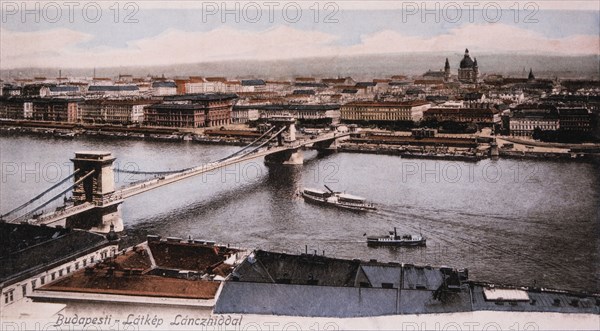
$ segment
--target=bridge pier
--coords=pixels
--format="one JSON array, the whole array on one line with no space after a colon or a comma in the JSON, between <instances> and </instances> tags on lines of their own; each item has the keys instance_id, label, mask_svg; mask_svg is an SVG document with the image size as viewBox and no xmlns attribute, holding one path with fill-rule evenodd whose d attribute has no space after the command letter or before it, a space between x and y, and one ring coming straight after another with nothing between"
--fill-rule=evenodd
<instances>
[{"instance_id":1,"label":"bridge pier","mask_svg":"<svg viewBox=\"0 0 600 331\"><path fill-rule=\"evenodd\" d=\"M110 205L99 207L68 217L65 224L66 227L71 228L85 229L91 231L101 233L108 233L112 224L115 232L122 232L124 228L121 211L122 200Z\"/></svg>"},{"instance_id":2,"label":"bridge pier","mask_svg":"<svg viewBox=\"0 0 600 331\"><path fill-rule=\"evenodd\" d=\"M299 149L295 149L285 150L281 152L276 153L265 156L265 163L277 164L290 165L303 165L303 154L302 150L298 148Z\"/></svg>"},{"instance_id":3,"label":"bridge pier","mask_svg":"<svg viewBox=\"0 0 600 331\"><path fill-rule=\"evenodd\" d=\"M326 140L313 144L313 148L319 151L320 152L336 152L340 145L340 142L349 138L348 136L336 137L334 133L334 138L329 140Z\"/></svg>"},{"instance_id":4,"label":"bridge pier","mask_svg":"<svg viewBox=\"0 0 600 331\"><path fill-rule=\"evenodd\" d=\"M71 159L74 165L74 169L80 170L75 177L76 182L82 179L81 183L73 188L73 197L75 206L87 203L95 204L95 208L67 218L65 223L66 227L79 228L102 233L109 233L111 224L117 232L123 231L124 227L120 209L122 201L120 197L114 197L114 173L112 166L115 159L110 152L92 151L76 152L75 158ZM86 177L90 172L93 172Z\"/></svg>"}]
</instances>

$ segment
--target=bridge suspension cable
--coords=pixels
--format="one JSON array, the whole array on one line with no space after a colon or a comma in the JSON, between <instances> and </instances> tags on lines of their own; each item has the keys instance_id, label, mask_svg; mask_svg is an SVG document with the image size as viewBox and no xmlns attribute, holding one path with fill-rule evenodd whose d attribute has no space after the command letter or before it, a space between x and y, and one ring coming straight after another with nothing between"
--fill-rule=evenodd
<instances>
[{"instance_id":1,"label":"bridge suspension cable","mask_svg":"<svg viewBox=\"0 0 600 331\"><path fill-rule=\"evenodd\" d=\"M246 155L250 154L256 151L268 143L275 138L287 128L285 127L284 127L280 130L270 138L249 152L244 155Z\"/></svg>"},{"instance_id":2,"label":"bridge suspension cable","mask_svg":"<svg viewBox=\"0 0 600 331\"><path fill-rule=\"evenodd\" d=\"M216 162L220 162L226 160L239 154L263 138L276 128L277 127L273 126L262 135L256 139L246 146L232 154L229 155L216 161Z\"/></svg>"},{"instance_id":3,"label":"bridge suspension cable","mask_svg":"<svg viewBox=\"0 0 600 331\"><path fill-rule=\"evenodd\" d=\"M117 168L114 169L115 172L131 174L152 175L166 175L184 172L197 168L199 166L176 170L160 171L149 171L129 170ZM277 127L273 126L262 135L241 149L233 153L214 162L221 162L229 159L236 156L246 150L272 132ZM259 148L263 146L268 142L272 140L280 133L285 129L285 127L276 134L265 142L260 145L249 153L256 151Z\"/></svg>"},{"instance_id":4,"label":"bridge suspension cable","mask_svg":"<svg viewBox=\"0 0 600 331\"><path fill-rule=\"evenodd\" d=\"M59 182L36 196L23 204L4 214L0 215L0 219L3 219L8 216L21 210L26 207L30 205L40 198L61 185L67 181L78 173L80 169L76 169L74 172Z\"/></svg>"},{"instance_id":5,"label":"bridge suspension cable","mask_svg":"<svg viewBox=\"0 0 600 331\"><path fill-rule=\"evenodd\" d=\"M117 168L115 168L114 171L120 173L134 174L151 175L165 175L183 172L191 169L193 168L186 168L177 170L161 171L144 171L128 170Z\"/></svg>"},{"instance_id":6,"label":"bridge suspension cable","mask_svg":"<svg viewBox=\"0 0 600 331\"><path fill-rule=\"evenodd\" d=\"M22 219L25 219L50 203L61 197L63 195L69 191L74 187L80 184L84 180L95 172L95 170L91 170L91 171L87 173L73 184L41 205L37 207L31 211L19 217L18 217L10 222L15 223Z\"/></svg>"}]
</instances>

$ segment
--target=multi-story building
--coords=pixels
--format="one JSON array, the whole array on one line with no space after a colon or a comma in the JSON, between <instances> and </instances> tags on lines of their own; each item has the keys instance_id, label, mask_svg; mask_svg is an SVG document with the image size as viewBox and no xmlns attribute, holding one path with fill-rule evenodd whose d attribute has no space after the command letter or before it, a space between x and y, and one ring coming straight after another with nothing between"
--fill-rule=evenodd
<instances>
[{"instance_id":1,"label":"multi-story building","mask_svg":"<svg viewBox=\"0 0 600 331\"><path fill-rule=\"evenodd\" d=\"M149 106L145 108L144 123L153 126L180 127L194 128L226 125L231 122L231 114L234 101L238 96L234 94L194 94L192 95L185 95L169 96L165 98L163 103Z\"/></svg>"},{"instance_id":2,"label":"multi-story building","mask_svg":"<svg viewBox=\"0 0 600 331\"><path fill-rule=\"evenodd\" d=\"M516 89L508 89L506 90L492 90L490 93L490 99L493 99L504 102L509 102L515 104L520 104L525 100L525 96L522 90Z\"/></svg>"},{"instance_id":3,"label":"multi-story building","mask_svg":"<svg viewBox=\"0 0 600 331\"><path fill-rule=\"evenodd\" d=\"M457 103L455 107L451 106L453 103L449 103L440 107L434 107L430 108L424 112L424 120L429 121L467 123L474 123L482 125L492 125L501 122L500 114L499 110L487 103Z\"/></svg>"},{"instance_id":4,"label":"multi-story building","mask_svg":"<svg viewBox=\"0 0 600 331\"><path fill-rule=\"evenodd\" d=\"M236 105L234 108L234 112L239 111L249 111L253 113L257 112L260 118L267 119L275 117L288 116L294 117L296 119L302 124L326 124L326 125L339 123L340 117L340 105L336 104L310 105L312 104L257 104L255 105L246 105L240 106Z\"/></svg>"},{"instance_id":5,"label":"multi-story building","mask_svg":"<svg viewBox=\"0 0 600 331\"><path fill-rule=\"evenodd\" d=\"M529 105L526 107L522 107L513 110L509 120L510 133L512 136L529 137L533 137L534 130L538 129L544 131L555 131L560 128L559 115L557 109L552 106L533 106Z\"/></svg>"},{"instance_id":6,"label":"multi-story building","mask_svg":"<svg viewBox=\"0 0 600 331\"><path fill-rule=\"evenodd\" d=\"M336 124L340 122L340 104L326 104L318 105L289 105L288 109L290 114L300 121L301 123L324 124Z\"/></svg>"},{"instance_id":7,"label":"multi-story building","mask_svg":"<svg viewBox=\"0 0 600 331\"><path fill-rule=\"evenodd\" d=\"M80 96L80 90L78 86L61 85L59 86L45 86L40 89L40 96L45 97L49 97L70 96Z\"/></svg>"},{"instance_id":8,"label":"multi-story building","mask_svg":"<svg viewBox=\"0 0 600 331\"><path fill-rule=\"evenodd\" d=\"M32 116L33 120L64 122L76 122L78 117L78 110L79 106L83 101L83 99L63 99L55 98L53 99L36 99L32 100Z\"/></svg>"},{"instance_id":9,"label":"multi-story building","mask_svg":"<svg viewBox=\"0 0 600 331\"><path fill-rule=\"evenodd\" d=\"M25 119L32 119L33 117L33 102L29 100L28 100L23 103L23 114Z\"/></svg>"},{"instance_id":10,"label":"multi-story building","mask_svg":"<svg viewBox=\"0 0 600 331\"><path fill-rule=\"evenodd\" d=\"M267 90L265 81L261 79L249 79L247 80L242 80L241 82L241 86L244 87L244 92L248 91L249 92L260 92L265 91Z\"/></svg>"},{"instance_id":11,"label":"multi-story building","mask_svg":"<svg viewBox=\"0 0 600 331\"><path fill-rule=\"evenodd\" d=\"M198 128L206 126L205 106L197 104L164 104L156 104L145 108L144 121L145 124L151 126L171 127L186 128Z\"/></svg>"},{"instance_id":12,"label":"multi-story building","mask_svg":"<svg viewBox=\"0 0 600 331\"><path fill-rule=\"evenodd\" d=\"M18 86L9 84L5 84L2 88L3 92L2 93L3 96L18 96L22 95L22 88Z\"/></svg>"},{"instance_id":13,"label":"multi-story building","mask_svg":"<svg viewBox=\"0 0 600 331\"><path fill-rule=\"evenodd\" d=\"M560 129L563 131L584 133L588 133L592 131L592 119L590 111L584 108L559 108L558 111L559 115L559 119Z\"/></svg>"},{"instance_id":14,"label":"multi-story building","mask_svg":"<svg viewBox=\"0 0 600 331\"><path fill-rule=\"evenodd\" d=\"M491 125L496 123L500 123L501 120L500 115L498 110L494 108L436 108L429 108L424 114L424 120L429 121L434 120L440 122L474 123L484 125Z\"/></svg>"},{"instance_id":15,"label":"multi-story building","mask_svg":"<svg viewBox=\"0 0 600 331\"><path fill-rule=\"evenodd\" d=\"M242 124L258 120L260 115L259 111L257 107L251 106L234 106L232 110L232 123L237 124Z\"/></svg>"},{"instance_id":16,"label":"multi-story building","mask_svg":"<svg viewBox=\"0 0 600 331\"><path fill-rule=\"evenodd\" d=\"M430 102L422 101L392 102L380 102L374 101L358 102L349 102L341 106L341 120L348 123L371 122L419 122L423 117L423 112L431 106Z\"/></svg>"},{"instance_id":17,"label":"multi-story building","mask_svg":"<svg viewBox=\"0 0 600 331\"><path fill-rule=\"evenodd\" d=\"M169 81L157 81L152 83L152 95L156 96L160 96L173 95L177 94L177 86L175 82Z\"/></svg>"},{"instance_id":18,"label":"multi-story building","mask_svg":"<svg viewBox=\"0 0 600 331\"><path fill-rule=\"evenodd\" d=\"M136 85L93 85L88 87L87 95L93 95L103 97L105 96L110 97L136 96L139 95L139 87Z\"/></svg>"},{"instance_id":19,"label":"multi-story building","mask_svg":"<svg viewBox=\"0 0 600 331\"><path fill-rule=\"evenodd\" d=\"M79 119L84 122L95 123L99 122L104 123L142 123L144 120L144 108L158 102L146 99L128 100L93 99L91 100L87 100L80 105Z\"/></svg>"},{"instance_id":20,"label":"multi-story building","mask_svg":"<svg viewBox=\"0 0 600 331\"><path fill-rule=\"evenodd\" d=\"M0 118L7 119L21 119L25 118L25 106L26 99L18 97L6 97L4 98L0 98Z\"/></svg>"}]
</instances>

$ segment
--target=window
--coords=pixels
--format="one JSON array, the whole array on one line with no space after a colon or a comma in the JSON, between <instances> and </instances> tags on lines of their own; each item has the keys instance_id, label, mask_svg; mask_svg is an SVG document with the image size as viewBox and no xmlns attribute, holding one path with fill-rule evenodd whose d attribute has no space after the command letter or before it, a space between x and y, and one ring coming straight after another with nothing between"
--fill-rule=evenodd
<instances>
[{"instance_id":1,"label":"window","mask_svg":"<svg viewBox=\"0 0 600 331\"><path fill-rule=\"evenodd\" d=\"M32 285L32 290L36 288L36 284L37 280L35 279L33 279L31 283Z\"/></svg>"},{"instance_id":2,"label":"window","mask_svg":"<svg viewBox=\"0 0 600 331\"><path fill-rule=\"evenodd\" d=\"M83 266L84 268L87 264L87 260L85 259L81 262L83 262Z\"/></svg>"},{"instance_id":3,"label":"window","mask_svg":"<svg viewBox=\"0 0 600 331\"><path fill-rule=\"evenodd\" d=\"M71 267L69 266L67 266L66 269L67 274L71 272Z\"/></svg>"},{"instance_id":4,"label":"window","mask_svg":"<svg viewBox=\"0 0 600 331\"><path fill-rule=\"evenodd\" d=\"M24 298L27 294L27 284L23 284L25 285L22 285L22 292Z\"/></svg>"},{"instance_id":5,"label":"window","mask_svg":"<svg viewBox=\"0 0 600 331\"><path fill-rule=\"evenodd\" d=\"M78 270L79 268L79 262L76 262L75 265L75 270Z\"/></svg>"},{"instance_id":6,"label":"window","mask_svg":"<svg viewBox=\"0 0 600 331\"><path fill-rule=\"evenodd\" d=\"M11 290L8 292L4 293L5 299L5 304L12 302L13 302L14 298L13 293L15 291Z\"/></svg>"},{"instance_id":7,"label":"window","mask_svg":"<svg viewBox=\"0 0 600 331\"><path fill-rule=\"evenodd\" d=\"M55 280L56 276L56 274L54 271L51 275L51 279L52 281Z\"/></svg>"},{"instance_id":8,"label":"window","mask_svg":"<svg viewBox=\"0 0 600 331\"><path fill-rule=\"evenodd\" d=\"M92 257L94 256L90 257L90 263L93 263L94 261L94 257Z\"/></svg>"},{"instance_id":9,"label":"window","mask_svg":"<svg viewBox=\"0 0 600 331\"><path fill-rule=\"evenodd\" d=\"M44 285L45 283L45 276L41 276L43 277L40 277L40 281L41 285Z\"/></svg>"},{"instance_id":10,"label":"window","mask_svg":"<svg viewBox=\"0 0 600 331\"><path fill-rule=\"evenodd\" d=\"M59 272L59 277L62 277L63 275L63 269L60 269Z\"/></svg>"}]
</instances>

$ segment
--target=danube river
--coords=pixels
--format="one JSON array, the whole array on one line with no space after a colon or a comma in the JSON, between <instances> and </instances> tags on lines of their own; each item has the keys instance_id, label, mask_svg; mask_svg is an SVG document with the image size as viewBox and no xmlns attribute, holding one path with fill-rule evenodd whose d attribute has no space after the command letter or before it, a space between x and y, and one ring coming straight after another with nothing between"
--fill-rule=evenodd
<instances>
[{"instance_id":1,"label":"danube river","mask_svg":"<svg viewBox=\"0 0 600 331\"><path fill-rule=\"evenodd\" d=\"M320 157L315 151L305 151L305 165L266 167L261 159L193 178L130 198L121 206L125 226L124 239L129 244L143 241L147 234L203 239L247 247L299 253L308 248L309 252L343 258L373 259L436 266L443 265L468 268L471 279L501 283L600 292L600 163L516 160L485 160L478 163L408 159L392 156L340 153ZM2 169L0 212L4 213L28 200L68 175L73 170L69 159L80 150L104 150L113 152L118 168L147 171L175 170L205 163L230 154L240 147L200 145L192 142L103 141L89 138L66 140L21 136L0 138ZM296 194L303 187L323 188L324 183L334 189L366 197L377 205L378 211L364 214L307 204ZM385 234L395 227L402 233L422 233L427 239L427 248L368 248L363 235ZM117 185L144 179L141 175L120 174L116 174ZM46 211L57 206L48 205Z\"/></svg>"}]
</instances>

